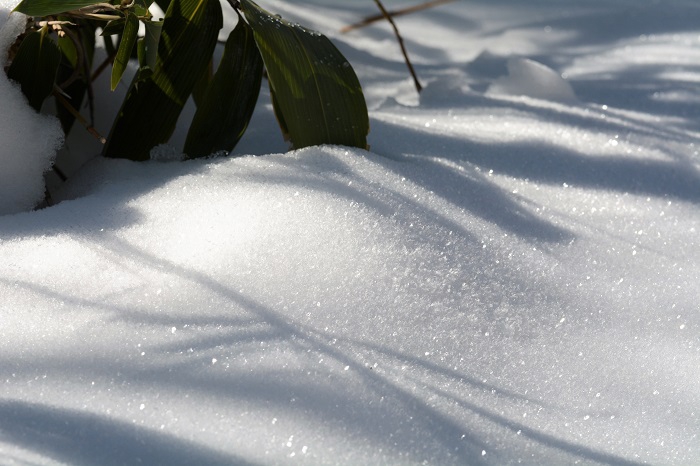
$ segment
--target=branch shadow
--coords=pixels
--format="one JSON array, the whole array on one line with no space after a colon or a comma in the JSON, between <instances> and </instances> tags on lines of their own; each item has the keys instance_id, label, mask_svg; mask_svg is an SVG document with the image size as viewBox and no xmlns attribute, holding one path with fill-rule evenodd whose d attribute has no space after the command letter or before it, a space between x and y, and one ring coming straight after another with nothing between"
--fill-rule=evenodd
<instances>
[{"instance_id":1,"label":"branch shadow","mask_svg":"<svg viewBox=\"0 0 700 466\"><path fill-rule=\"evenodd\" d=\"M677 127L686 129L688 132L696 130L697 120L700 115L700 88L695 80L669 79L664 73L680 71L688 75L700 75L700 66L680 66L670 67L663 64L634 64L621 69L588 75L578 76L570 80L578 96L585 101L596 102L620 109L625 109L665 118L681 119L686 120L675 123ZM682 93L686 100L662 101L663 93ZM661 128L649 128L650 132Z\"/></svg>"},{"instance_id":2,"label":"branch shadow","mask_svg":"<svg viewBox=\"0 0 700 466\"><path fill-rule=\"evenodd\" d=\"M558 17L549 17L545 19L525 22L518 24L510 24L506 27L489 30L486 37L494 37L513 29L542 29L546 27L575 32L570 38L559 44L560 48L569 45L579 46L583 44L594 45L608 44L629 38L635 38L642 34L660 34L687 31L694 31L698 28L696 19L700 13L697 3L686 2L682 8L674 8L663 2L625 2L621 5L608 3L601 7L592 6L597 11L588 11L572 12L570 5L562 3L556 11ZM692 9L696 9L695 15L688 12Z\"/></svg>"},{"instance_id":3,"label":"branch shadow","mask_svg":"<svg viewBox=\"0 0 700 466\"><path fill-rule=\"evenodd\" d=\"M166 270L173 276L186 280L241 309L250 317L206 321L228 328L211 339L202 341L205 350L224 347L234 348L247 342L262 341L288 344L297 354L319 353L343 366L351 367L365 389L358 393L342 385L342 380L319 385L281 367L255 371L232 378L200 372L209 354L156 366L148 365L95 362L76 365L74 361L61 363L60 357L32 365L37 369L110 378L117 372L128 381L150 384L163 382L175 389L213 394L229 399L246 399L296 410L299 414L332 422L389 448L396 442L387 435L387 429L406 428L407 419L411 419L411 431L403 430L401 434L408 437L400 444L418 458L425 455L424 445L432 445L460 464L482 463L481 453L486 447L486 439L457 416L435 406L396 377L380 372L365 364L357 349L363 347L385 354L392 361L405 361L407 356L376 344L351 341L345 348L328 343L334 335L301 323L235 289L232 283L223 283L208 275L155 255L113 235L100 241L100 248L111 250L118 256L127 257L154 271ZM0 402L0 430L16 429L6 437L17 444L75 464L133 464L136 460L145 458L144 464L247 464L239 458L220 454L174 438L158 435L146 429L84 413L12 402ZM470 403L461 396L440 393L441 397L511 431L517 427L536 442L582 459L610 464L637 465L622 458L565 440L492 413L486 408ZM437 377L460 381L478 391L494 391L498 398L527 403L527 398L515 391L505 390L456 371L450 371L416 358L413 362ZM78 299L73 304L95 307L109 313L111 318L163 327L166 332L171 325L182 325L188 318L154 318L150 313L125 309ZM33 284L23 284L39 293L47 293L51 298L71 302L70 298ZM252 322L267 325L268 330L247 335L240 334ZM378 408L366 402L381 397L391 400L391 408ZM178 344L148 349L165 352L177 352ZM193 343L183 338L179 343L182 351Z\"/></svg>"},{"instance_id":4,"label":"branch shadow","mask_svg":"<svg viewBox=\"0 0 700 466\"><path fill-rule=\"evenodd\" d=\"M700 202L700 172L682 160L661 161L648 158L627 156L590 156L544 141L516 141L493 143L478 142L467 138L426 132L416 133L416 128L406 130L395 123L375 119L372 124L382 132L394 135L392 146L379 149L389 153L424 154L437 153L442 157L470 163L486 171L493 170L498 173L554 185L565 184L615 192L675 198L679 200L695 203ZM472 199L451 191L454 185L460 185L457 179L454 183L444 183L443 177L455 177L459 175L440 168L437 163L424 157L415 156L423 164L430 165L431 169L424 172L415 171L410 175L433 191L464 206L480 216L526 237L529 229L535 226L533 231L543 236L561 237L561 232L545 225L537 226L538 220L523 213L523 209L499 188L490 188L484 203L478 202L485 198ZM389 170L402 165L387 165ZM540 119L535 112L533 120ZM494 196L494 202L487 196ZM519 215L509 214L509 210ZM489 187L482 181L481 185Z\"/></svg>"},{"instance_id":5,"label":"branch shadow","mask_svg":"<svg viewBox=\"0 0 700 466\"><path fill-rule=\"evenodd\" d=\"M197 464L204 465L251 466L255 464L229 454L224 454L183 439L132 424L78 411L26 402L1 400L0 405L0 435L2 439L34 452L68 464L90 466L94 465L115 466L142 464L149 465L188 466Z\"/></svg>"},{"instance_id":6,"label":"branch shadow","mask_svg":"<svg viewBox=\"0 0 700 466\"><path fill-rule=\"evenodd\" d=\"M297 377L275 379L274 373L258 372L232 382L228 379L214 380L199 380L188 371L175 374L168 371L168 382L186 388L213 390L224 396L261 398L275 404L287 404L290 396L294 396L300 412L312 412L322 418L335 418L339 422L349 422L344 416L351 412L349 421L355 423L355 429L367 432L375 439L382 438L382 426L409 417L420 426L419 432L432 432L431 440L451 452L465 464L480 463L481 451L486 447L483 439L453 417L430 405L417 394L402 386L399 381L381 373L362 363L354 349L346 350L328 343L333 335L297 322L273 309L203 273L194 271L155 255L115 237L107 246L120 254L129 256L140 261L147 267L155 269L167 268L171 274L181 277L235 303L256 319L270 326L271 333L259 334L256 338L284 339L300 352L315 351L331 358L341 365L351 366L361 378L364 384L379 396L391 398L399 405L401 413L381 422L368 424L367 419L376 418L375 408L366 406L362 396L354 398L352 393L336 393L333 384L326 387L310 385ZM458 397L441 393L445 397L498 425L513 431L522 430L528 437L547 446L589 461L634 466L639 463L578 444L570 442L528 426L520 424ZM457 372L444 370L429 363L415 360L426 370L451 379L458 379L478 390L490 390L499 396L516 401L529 401L523 395L494 386ZM406 356L378 345L368 344L367 348L384 353L394 360L406 360ZM348 408L339 415L329 411L327 406L340 406ZM239 344L237 335L230 341L216 341L217 346L224 344L233 345ZM363 346L362 341L354 341L350 346ZM135 372L132 377L144 377Z\"/></svg>"}]
</instances>

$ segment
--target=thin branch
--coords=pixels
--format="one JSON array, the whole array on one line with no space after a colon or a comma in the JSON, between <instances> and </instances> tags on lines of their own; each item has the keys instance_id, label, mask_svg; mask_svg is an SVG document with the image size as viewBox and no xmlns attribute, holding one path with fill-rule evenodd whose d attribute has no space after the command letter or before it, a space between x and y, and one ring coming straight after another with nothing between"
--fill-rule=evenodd
<instances>
[{"instance_id":1,"label":"thin branch","mask_svg":"<svg viewBox=\"0 0 700 466\"><path fill-rule=\"evenodd\" d=\"M95 70L92 74L89 81L93 82L97 79L102 72L114 61L116 54L117 53L109 55L105 58L105 59Z\"/></svg>"},{"instance_id":2,"label":"thin branch","mask_svg":"<svg viewBox=\"0 0 700 466\"><path fill-rule=\"evenodd\" d=\"M58 86L62 89L65 89L71 84L81 77L80 75L81 71L79 68L83 67L85 59L85 52L81 42L75 35L72 30L66 28L62 28L59 33L60 34L62 33L70 39L76 48L77 54L77 61L76 66L71 76L65 81ZM69 23L74 26L76 24Z\"/></svg>"},{"instance_id":3,"label":"thin branch","mask_svg":"<svg viewBox=\"0 0 700 466\"><path fill-rule=\"evenodd\" d=\"M392 17L389 13L384 7L380 0L375 0L375 2L381 11L385 19L389 22L393 29L398 41L406 63L414 82L417 92L420 93L422 89L422 87L408 56L406 49L404 45L403 39Z\"/></svg>"},{"instance_id":4,"label":"thin branch","mask_svg":"<svg viewBox=\"0 0 700 466\"><path fill-rule=\"evenodd\" d=\"M103 144L106 144L106 139L98 133L96 129L88 122L85 119L71 104L66 98L60 89L56 85L54 88L53 94L61 105L63 105L86 129L86 130Z\"/></svg>"},{"instance_id":5,"label":"thin branch","mask_svg":"<svg viewBox=\"0 0 700 466\"><path fill-rule=\"evenodd\" d=\"M79 18L90 19L94 19L98 20L107 21L117 20L123 17L118 15L113 15L94 13L84 13L80 11L74 11L69 13L71 15Z\"/></svg>"},{"instance_id":6,"label":"thin branch","mask_svg":"<svg viewBox=\"0 0 700 466\"><path fill-rule=\"evenodd\" d=\"M54 164L52 167L53 172L58 176L60 180L64 182L67 181L68 177L67 176L58 166Z\"/></svg>"},{"instance_id":7,"label":"thin branch","mask_svg":"<svg viewBox=\"0 0 700 466\"><path fill-rule=\"evenodd\" d=\"M457 0L433 0L424 3L396 10L389 11L389 15L392 17L396 17L412 13L455 1ZM346 33L352 30L364 27L378 21L385 19L385 14L377 14L365 18L359 22L345 27L341 29L341 33Z\"/></svg>"}]
</instances>

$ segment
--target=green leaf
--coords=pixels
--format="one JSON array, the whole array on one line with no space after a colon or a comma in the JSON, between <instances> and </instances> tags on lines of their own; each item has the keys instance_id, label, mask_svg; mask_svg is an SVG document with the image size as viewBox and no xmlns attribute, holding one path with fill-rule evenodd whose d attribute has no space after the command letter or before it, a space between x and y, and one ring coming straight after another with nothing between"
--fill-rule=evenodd
<instances>
[{"instance_id":1,"label":"green leaf","mask_svg":"<svg viewBox=\"0 0 700 466\"><path fill-rule=\"evenodd\" d=\"M75 68L78 63L78 51L75 44L71 38L67 35L63 35L58 37L57 44L64 57L64 60L68 62L69 66Z\"/></svg>"},{"instance_id":2,"label":"green leaf","mask_svg":"<svg viewBox=\"0 0 700 466\"><path fill-rule=\"evenodd\" d=\"M135 77L114 123L104 149L104 155L108 157L121 157L136 160L147 160L151 149L157 145L167 142L174 130L178 117L194 86L211 58L223 20L219 0L172 0L165 17L158 47L158 57L152 74L145 79L141 72Z\"/></svg>"},{"instance_id":3,"label":"green leaf","mask_svg":"<svg viewBox=\"0 0 700 466\"><path fill-rule=\"evenodd\" d=\"M199 107L204 99L206 93L209 88L213 78L214 73L213 70L213 60L210 60L204 71L200 77L197 81L193 90L192 95L193 100L196 106Z\"/></svg>"},{"instance_id":4,"label":"green leaf","mask_svg":"<svg viewBox=\"0 0 700 466\"><path fill-rule=\"evenodd\" d=\"M184 151L189 158L203 157L218 151L231 151L240 139L247 127L254 110L258 97L262 79L263 63L255 43L252 30L240 17L237 25L228 37L222 58L213 80L195 114L185 142Z\"/></svg>"},{"instance_id":5,"label":"green leaf","mask_svg":"<svg viewBox=\"0 0 700 466\"><path fill-rule=\"evenodd\" d=\"M148 10L149 6L154 2L151 0L135 0L133 7L133 12L138 16L142 17L146 16L150 16L150 12Z\"/></svg>"},{"instance_id":6,"label":"green leaf","mask_svg":"<svg viewBox=\"0 0 700 466\"><path fill-rule=\"evenodd\" d=\"M100 35L103 36L109 36L118 34L122 33L125 26L125 18L121 18L119 19L111 20L104 25L102 31Z\"/></svg>"},{"instance_id":7,"label":"green leaf","mask_svg":"<svg viewBox=\"0 0 700 466\"><path fill-rule=\"evenodd\" d=\"M111 90L114 91L127 67L135 43L136 43L139 26L139 19L133 14L127 12L126 21L123 32L121 41L113 64L111 78Z\"/></svg>"},{"instance_id":8,"label":"green leaf","mask_svg":"<svg viewBox=\"0 0 700 466\"><path fill-rule=\"evenodd\" d=\"M34 109L39 112L44 101L52 92L62 55L58 47L48 35L48 31L45 27L27 35L20 45L17 54L7 72L9 78L20 83L22 91Z\"/></svg>"},{"instance_id":9,"label":"green leaf","mask_svg":"<svg viewBox=\"0 0 700 466\"><path fill-rule=\"evenodd\" d=\"M157 63L158 53L158 46L163 25L163 21L145 21L145 34L143 38L139 40L139 48L140 54L139 62L141 67L146 67L154 69Z\"/></svg>"},{"instance_id":10,"label":"green leaf","mask_svg":"<svg viewBox=\"0 0 700 466\"><path fill-rule=\"evenodd\" d=\"M43 16L54 15L101 3L101 1L89 0L23 0L14 10L25 14L29 16Z\"/></svg>"},{"instance_id":11,"label":"green leaf","mask_svg":"<svg viewBox=\"0 0 700 466\"><path fill-rule=\"evenodd\" d=\"M288 127L285 121L275 94L274 89L270 88L270 93L273 110L275 116L282 132L283 137L285 141L290 141L290 136Z\"/></svg>"},{"instance_id":12,"label":"green leaf","mask_svg":"<svg viewBox=\"0 0 700 466\"><path fill-rule=\"evenodd\" d=\"M320 144L337 144L366 148L369 123L366 105L359 80L346 59L328 38L318 33L288 22L266 11L250 0L241 0L241 6L246 18L252 29L267 70L270 86L275 96L277 109L295 149Z\"/></svg>"}]
</instances>

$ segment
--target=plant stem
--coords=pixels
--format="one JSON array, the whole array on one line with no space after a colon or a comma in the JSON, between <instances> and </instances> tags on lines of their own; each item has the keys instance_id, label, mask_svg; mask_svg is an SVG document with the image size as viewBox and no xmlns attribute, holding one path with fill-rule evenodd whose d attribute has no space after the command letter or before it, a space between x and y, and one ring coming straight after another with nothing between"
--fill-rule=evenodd
<instances>
[{"instance_id":1,"label":"plant stem","mask_svg":"<svg viewBox=\"0 0 700 466\"><path fill-rule=\"evenodd\" d=\"M457 1L455 0L433 0L424 3L396 10L389 11L389 15L392 17L396 17L412 13L440 5ZM361 21L345 27L341 29L340 33L346 33L352 30L364 27L378 21L385 19L385 14L378 14L376 15L368 16Z\"/></svg>"},{"instance_id":2,"label":"plant stem","mask_svg":"<svg viewBox=\"0 0 700 466\"><path fill-rule=\"evenodd\" d=\"M65 97L59 88L54 87L53 95L55 96L59 103L65 107L86 129L89 133L99 140L101 144L106 144L106 139L98 133L96 129L88 122L85 119L70 103Z\"/></svg>"},{"instance_id":3,"label":"plant stem","mask_svg":"<svg viewBox=\"0 0 700 466\"><path fill-rule=\"evenodd\" d=\"M92 74L89 81L94 82L97 78L114 60L116 54L112 54L108 56L107 56L105 60L98 66Z\"/></svg>"},{"instance_id":4,"label":"plant stem","mask_svg":"<svg viewBox=\"0 0 700 466\"><path fill-rule=\"evenodd\" d=\"M415 86L418 93L421 93L422 87L408 56L404 43L403 39L390 13L384 7L380 0L374 0L381 12L385 19L389 22L393 29L398 41L406 63L410 73L414 81Z\"/></svg>"}]
</instances>

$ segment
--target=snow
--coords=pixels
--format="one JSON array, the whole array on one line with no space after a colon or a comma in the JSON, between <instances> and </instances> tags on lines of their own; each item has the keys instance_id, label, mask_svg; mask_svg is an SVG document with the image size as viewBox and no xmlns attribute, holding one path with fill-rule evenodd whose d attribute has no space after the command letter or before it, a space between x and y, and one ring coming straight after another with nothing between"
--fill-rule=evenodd
<instances>
[{"instance_id":1,"label":"snow","mask_svg":"<svg viewBox=\"0 0 700 466\"><path fill-rule=\"evenodd\" d=\"M489 88L488 93L493 94L504 94L519 95L548 100L553 100L565 102L572 102L576 100L575 94L569 83L549 67L530 59L519 57L511 57L507 62L508 75L498 78Z\"/></svg>"},{"instance_id":2,"label":"snow","mask_svg":"<svg viewBox=\"0 0 700 466\"><path fill-rule=\"evenodd\" d=\"M0 454L3 464L544 464L700 464L700 339L698 231L700 227L699 116L697 5L692 2L613 1L568 2L457 2L397 20L426 90L417 96L389 27L381 25L343 35L337 29L373 12L373 4L307 0L300 2L265 1L267 8L328 33L353 63L365 88L371 117L370 151L325 145L287 153L265 93L235 157L179 162L176 143L153 150L159 160L146 163L95 159L69 177L50 208L0 217ZM17 130L2 123L0 140L13 142ZM1 88L5 102L13 88Z\"/></svg>"},{"instance_id":3,"label":"snow","mask_svg":"<svg viewBox=\"0 0 700 466\"><path fill-rule=\"evenodd\" d=\"M63 137L59 122L55 117L37 114L27 103L17 84L11 83L4 72L0 74L0 95L2 99L0 110L0 128L2 128L0 150L0 215L19 212L31 209L44 198L44 185L43 174L50 169L58 149L62 143ZM9 46L13 43L16 36L24 30L26 16L16 13L10 14L11 9L19 2L3 1L0 5L0 56L5 57ZM5 62L4 58L0 62L4 66Z\"/></svg>"}]
</instances>

